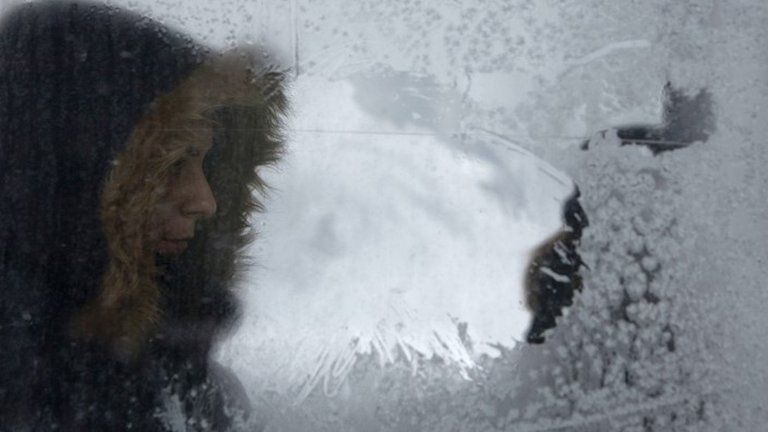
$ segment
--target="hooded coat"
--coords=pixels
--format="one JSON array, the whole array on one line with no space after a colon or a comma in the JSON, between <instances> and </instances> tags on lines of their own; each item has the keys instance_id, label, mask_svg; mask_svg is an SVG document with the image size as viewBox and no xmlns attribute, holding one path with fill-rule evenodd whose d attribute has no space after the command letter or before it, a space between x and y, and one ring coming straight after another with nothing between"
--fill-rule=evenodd
<instances>
[{"instance_id":1,"label":"hooded coat","mask_svg":"<svg viewBox=\"0 0 768 432\"><path fill-rule=\"evenodd\" d=\"M281 149L281 123L286 107L281 75L263 57L241 50L221 54L149 19L113 7L80 2L42 2L22 5L0 19L0 294L0 430L169 430L181 418L191 430L223 430L233 427L235 414L247 415L248 405L236 380L208 358L215 338L237 321L237 303L232 291L243 246L251 239L247 215L261 207L253 192L265 188L256 168L277 162ZM182 118L202 119L213 126L213 144L202 166L219 208L212 218L197 225L195 237L180 256L168 260L154 254L147 236L148 217L179 149L174 138Z\"/></svg>"}]
</instances>

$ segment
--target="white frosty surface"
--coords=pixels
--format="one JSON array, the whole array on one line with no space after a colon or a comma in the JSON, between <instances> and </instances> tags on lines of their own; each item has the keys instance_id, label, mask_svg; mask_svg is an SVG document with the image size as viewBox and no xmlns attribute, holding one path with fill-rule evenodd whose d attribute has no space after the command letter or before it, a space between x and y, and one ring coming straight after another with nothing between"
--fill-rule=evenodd
<instances>
[{"instance_id":1,"label":"white frosty surface","mask_svg":"<svg viewBox=\"0 0 768 432\"><path fill-rule=\"evenodd\" d=\"M284 390L297 386L308 392L320 379L328 386L339 385L354 361L354 354L375 352L389 361L399 356L438 355L465 368L474 365L473 355L498 353L495 343L511 347L524 338L532 317L523 304L522 275L532 248L561 227L561 202L574 189L570 180L525 151L490 137L451 141L425 129L403 133L359 133L376 127L389 131L397 127L362 111L353 98L355 92L370 90L348 81L330 81L322 77L299 79L291 89L295 107L288 153L279 170L264 173L273 190L267 203L269 211L258 219L259 238L252 250L257 264L244 285L247 316L228 347L238 351L232 362L240 373L260 384ZM466 341L460 339L458 325L466 322Z\"/></svg>"}]
</instances>

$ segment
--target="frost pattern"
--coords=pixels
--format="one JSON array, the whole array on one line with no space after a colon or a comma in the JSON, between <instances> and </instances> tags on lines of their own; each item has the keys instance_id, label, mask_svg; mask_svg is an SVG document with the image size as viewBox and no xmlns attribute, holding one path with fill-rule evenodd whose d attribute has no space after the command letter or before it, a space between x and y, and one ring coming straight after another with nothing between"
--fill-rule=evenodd
<instances>
[{"instance_id":1,"label":"frost pattern","mask_svg":"<svg viewBox=\"0 0 768 432\"><path fill-rule=\"evenodd\" d=\"M417 368L419 356L437 356L458 367L461 376L476 365L472 355L498 352L497 345L511 346L524 339L532 318L525 305L522 281L530 250L561 228L560 204L574 190L571 180L525 150L488 134L460 138L429 129L435 101L421 101L422 90L438 88L427 79L411 80L400 74L402 82L421 85L408 87L394 80L388 92L363 80L308 80L295 86L296 115L293 121L295 134L280 170L263 174L274 190L267 204L272 211L257 219L260 235L252 250L259 267L245 277L247 315L228 349L227 358L259 387L294 393L299 401L319 386L328 395L336 395L359 354L375 353L383 364L401 357ZM409 112L417 107L423 115L420 122L408 122L396 116L389 122L370 112ZM330 134L320 132L337 124L347 130ZM353 132L377 126L385 130L380 133ZM391 124L400 121L411 127L407 133ZM366 97L362 108L356 99Z\"/></svg>"},{"instance_id":2,"label":"frost pattern","mask_svg":"<svg viewBox=\"0 0 768 432\"><path fill-rule=\"evenodd\" d=\"M380 367L374 355L360 358L340 393L330 400L318 392L300 407L301 416L277 415L270 430L358 430L359 425L391 431L476 431L499 430L541 431L548 430L635 431L701 430L717 425L718 392L715 388L705 336L697 331L697 299L678 281L691 270L688 262L678 259L688 245L680 227L680 193L678 181L668 171L664 157L653 157L647 149L620 146L615 134L604 137L596 136L586 155L584 169L577 178L583 193L583 204L592 224L583 237L583 258L591 270L585 271L585 289L542 348L526 346L504 351L498 359L482 355L467 380L458 374L456 368L437 357L420 357L417 369L405 360Z\"/></svg>"}]
</instances>

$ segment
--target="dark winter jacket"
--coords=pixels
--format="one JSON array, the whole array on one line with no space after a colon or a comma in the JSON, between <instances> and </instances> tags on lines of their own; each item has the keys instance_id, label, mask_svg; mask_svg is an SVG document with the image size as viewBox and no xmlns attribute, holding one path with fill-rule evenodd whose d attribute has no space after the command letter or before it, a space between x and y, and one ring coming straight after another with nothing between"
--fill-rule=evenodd
<instances>
[{"instance_id":1,"label":"dark winter jacket","mask_svg":"<svg viewBox=\"0 0 768 432\"><path fill-rule=\"evenodd\" d=\"M527 342L537 344L544 343L546 331L556 327L556 319L562 315L564 309L572 305L576 293L582 290L581 269L584 265L578 250L584 229L589 225L587 217L579 201L580 192L577 187L573 194L566 200L562 213L564 228L559 232L536 248L527 269L525 281L526 295L526 303L533 315L532 322L527 335Z\"/></svg>"},{"instance_id":2,"label":"dark winter jacket","mask_svg":"<svg viewBox=\"0 0 768 432\"><path fill-rule=\"evenodd\" d=\"M231 427L235 413L248 408L236 394L237 382L208 359L213 340L235 322L238 307L231 291L242 247L249 241L247 214L260 207L252 192L264 186L255 168L276 162L281 148L280 122L286 107L279 73L268 67L268 59L241 50L221 55L154 21L115 8L87 3L58 1L22 5L0 19L0 347L0 430L166 430L181 418L191 430L222 430ZM166 130L163 119L178 112L197 116L214 123L213 145L204 162L205 173L219 207L214 217L198 225L197 233L185 252L172 260L153 255L143 230L174 150L155 144Z\"/></svg>"}]
</instances>

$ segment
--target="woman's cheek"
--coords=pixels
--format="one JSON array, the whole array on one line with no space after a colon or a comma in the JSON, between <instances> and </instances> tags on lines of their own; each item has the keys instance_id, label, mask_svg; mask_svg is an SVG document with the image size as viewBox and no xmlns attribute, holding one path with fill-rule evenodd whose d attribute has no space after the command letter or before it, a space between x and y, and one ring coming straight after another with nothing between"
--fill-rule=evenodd
<instances>
[{"instance_id":1,"label":"woman's cheek","mask_svg":"<svg viewBox=\"0 0 768 432\"><path fill-rule=\"evenodd\" d=\"M155 240L161 238L162 234L166 229L172 219L173 210L173 206L171 202L166 200L163 200L155 206L150 225L151 233L151 237Z\"/></svg>"}]
</instances>

